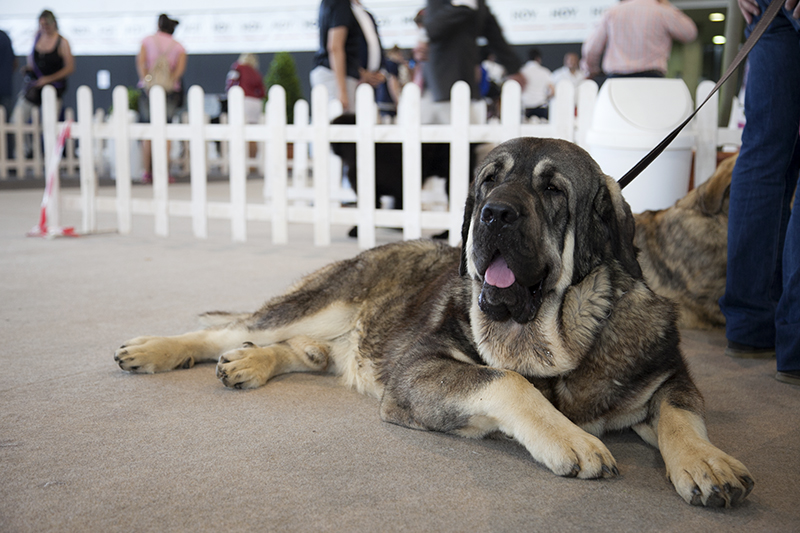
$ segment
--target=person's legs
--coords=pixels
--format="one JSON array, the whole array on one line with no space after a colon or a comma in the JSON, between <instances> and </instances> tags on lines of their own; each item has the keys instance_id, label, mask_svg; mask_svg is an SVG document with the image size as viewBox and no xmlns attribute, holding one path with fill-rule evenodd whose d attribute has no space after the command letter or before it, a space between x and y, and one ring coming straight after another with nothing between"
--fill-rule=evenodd
<instances>
[{"instance_id":1,"label":"person's legs","mask_svg":"<svg viewBox=\"0 0 800 533\"><path fill-rule=\"evenodd\" d=\"M338 92L337 83L333 71L325 67L317 66L310 73L310 82L312 89L318 85L324 85L327 89L329 100L336 100ZM355 96L358 80L347 76L346 79L346 85L349 103L349 108L342 111L345 113L355 113Z\"/></svg>"},{"instance_id":2,"label":"person's legs","mask_svg":"<svg viewBox=\"0 0 800 533\"><path fill-rule=\"evenodd\" d=\"M783 253L783 291L776 312L776 351L778 380L800 385L800 211L792 209L786 232ZM797 187L800 183L800 124L800 110L795 110L795 125L798 125L798 134L795 138L793 157L786 173L785 186L785 198L796 194ZM784 14L794 29L794 45L789 47L789 53L794 59L794 65L789 64L787 68L794 68L795 92L794 101L800 100L800 77L797 72L797 63L800 63L800 21L792 18L784 8ZM789 37L786 42L791 42L793 38Z\"/></svg>"},{"instance_id":3,"label":"person's legs","mask_svg":"<svg viewBox=\"0 0 800 533\"><path fill-rule=\"evenodd\" d=\"M783 292L779 301L776 313L776 346L777 368L779 372L800 372L800 212L793 208L786 234L783 257ZM787 189L793 182L796 189L798 182L798 170L800 166L800 145L796 145L795 152L794 165L791 170L795 180L787 179ZM798 206L797 199L794 207Z\"/></svg>"},{"instance_id":4,"label":"person's legs","mask_svg":"<svg viewBox=\"0 0 800 533\"><path fill-rule=\"evenodd\" d=\"M733 173L730 198L728 241L728 266L726 292L720 302L722 311L726 317L726 335L729 341L755 347L775 346L775 311L781 295L783 246L790 212L786 181L792 165L792 155L798 136L798 118L800 114L800 99L797 92L800 85L800 50L796 31L786 18L779 16L751 52L745 105L747 121L743 135L742 148Z\"/></svg>"}]
</instances>

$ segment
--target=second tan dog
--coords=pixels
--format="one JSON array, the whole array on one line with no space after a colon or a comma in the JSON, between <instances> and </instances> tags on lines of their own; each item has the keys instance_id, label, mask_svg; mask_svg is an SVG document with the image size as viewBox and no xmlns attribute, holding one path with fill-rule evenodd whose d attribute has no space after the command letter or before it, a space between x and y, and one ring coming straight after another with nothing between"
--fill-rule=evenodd
<instances>
[{"instance_id":1,"label":"second tan dog","mask_svg":"<svg viewBox=\"0 0 800 533\"><path fill-rule=\"evenodd\" d=\"M728 204L732 170L736 159L735 155L726 159L720 164L711 178L689 193L670 208L657 211L647 211L634 215L636 225L635 244L640 251L638 258L645 279L652 290L658 294L673 299L679 306L679 327L701 329L707 329L724 326L725 320L718 303L725 290L727 261Z\"/></svg>"}]
</instances>

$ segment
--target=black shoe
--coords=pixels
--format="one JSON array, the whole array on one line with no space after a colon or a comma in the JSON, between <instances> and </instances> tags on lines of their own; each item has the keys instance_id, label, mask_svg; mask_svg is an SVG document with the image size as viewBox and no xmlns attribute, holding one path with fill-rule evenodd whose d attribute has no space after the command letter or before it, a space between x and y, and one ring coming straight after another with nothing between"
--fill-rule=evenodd
<instances>
[{"instance_id":1,"label":"black shoe","mask_svg":"<svg viewBox=\"0 0 800 533\"><path fill-rule=\"evenodd\" d=\"M775 347L755 347L738 343L728 340L727 347L725 351L725 355L735 358L752 359L767 359L775 357Z\"/></svg>"},{"instance_id":2,"label":"black shoe","mask_svg":"<svg viewBox=\"0 0 800 533\"><path fill-rule=\"evenodd\" d=\"M794 385L800 386L800 371L778 371L775 376L775 379L782 382Z\"/></svg>"}]
</instances>

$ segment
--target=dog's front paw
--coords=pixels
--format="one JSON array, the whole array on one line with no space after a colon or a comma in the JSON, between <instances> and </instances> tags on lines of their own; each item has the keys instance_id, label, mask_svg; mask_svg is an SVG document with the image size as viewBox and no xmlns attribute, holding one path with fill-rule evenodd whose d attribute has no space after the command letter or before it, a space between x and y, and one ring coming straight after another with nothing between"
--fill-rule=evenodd
<instances>
[{"instance_id":1,"label":"dog's front paw","mask_svg":"<svg viewBox=\"0 0 800 533\"><path fill-rule=\"evenodd\" d=\"M193 366L195 361L193 356L189 353L184 343L174 338L168 337L155 337L143 336L128 341L115 351L114 359L124 371L139 373L152 373L168 371L180 368L189 368Z\"/></svg>"},{"instance_id":2,"label":"dog's front paw","mask_svg":"<svg viewBox=\"0 0 800 533\"><path fill-rule=\"evenodd\" d=\"M703 442L684 452L677 458L674 465L667 465L667 474L679 494L688 504L712 507L729 507L743 501L753 489L754 481L747 469L740 461L726 454L711 444Z\"/></svg>"},{"instance_id":3,"label":"dog's front paw","mask_svg":"<svg viewBox=\"0 0 800 533\"><path fill-rule=\"evenodd\" d=\"M546 447L542 459L545 465L558 475L588 479L613 477L620 475L615 460L607 447L596 437L577 428L571 434L557 437L551 446Z\"/></svg>"},{"instance_id":4,"label":"dog's front paw","mask_svg":"<svg viewBox=\"0 0 800 533\"><path fill-rule=\"evenodd\" d=\"M217 378L221 380L225 386L238 389L249 388L256 388L264 385L273 374L275 365L273 360L268 353L268 348L261 348L250 342L245 342L241 348L228 351L221 356L217 364L216 373Z\"/></svg>"}]
</instances>

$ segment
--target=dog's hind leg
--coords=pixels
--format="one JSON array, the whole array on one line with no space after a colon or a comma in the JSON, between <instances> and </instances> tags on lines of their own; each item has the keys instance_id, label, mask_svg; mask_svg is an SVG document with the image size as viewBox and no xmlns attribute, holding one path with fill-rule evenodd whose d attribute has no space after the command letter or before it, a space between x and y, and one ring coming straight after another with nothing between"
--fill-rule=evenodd
<instances>
[{"instance_id":1,"label":"dog's hind leg","mask_svg":"<svg viewBox=\"0 0 800 533\"><path fill-rule=\"evenodd\" d=\"M303 336L297 336L283 342L263 347L258 346L250 342L246 342L239 348L226 352L220 357L215 374L226 386L234 388L255 388L263 385L272 377L282 373L325 370L328 364L329 346Z\"/></svg>"},{"instance_id":2,"label":"dog's hind leg","mask_svg":"<svg viewBox=\"0 0 800 533\"><path fill-rule=\"evenodd\" d=\"M665 462L667 474L678 493L687 503L712 507L729 507L745 499L754 486L753 478L741 462L720 450L709 442L703 417L694 409L681 402L675 390L669 390L653 399L657 411L649 422L634 426L634 430L648 442L657 445Z\"/></svg>"}]
</instances>

